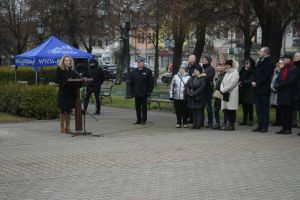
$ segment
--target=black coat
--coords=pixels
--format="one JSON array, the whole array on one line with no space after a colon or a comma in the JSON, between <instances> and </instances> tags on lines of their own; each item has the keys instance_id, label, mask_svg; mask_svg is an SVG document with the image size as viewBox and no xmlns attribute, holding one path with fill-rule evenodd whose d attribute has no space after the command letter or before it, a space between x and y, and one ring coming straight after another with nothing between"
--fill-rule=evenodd
<instances>
[{"instance_id":1,"label":"black coat","mask_svg":"<svg viewBox=\"0 0 300 200\"><path fill-rule=\"evenodd\" d=\"M190 78L186 85L186 91L185 89L187 100L187 107L191 109L199 109L204 108L204 101L206 93L206 89L207 83L205 74L200 77L198 77L194 76Z\"/></svg>"},{"instance_id":2,"label":"black coat","mask_svg":"<svg viewBox=\"0 0 300 200\"><path fill-rule=\"evenodd\" d=\"M296 86L296 91L295 91L296 93L295 98L297 102L298 105L296 105L299 109L300 107L300 61L298 61L294 62L294 63L298 70L298 74Z\"/></svg>"},{"instance_id":3,"label":"black coat","mask_svg":"<svg viewBox=\"0 0 300 200\"><path fill-rule=\"evenodd\" d=\"M129 82L129 92L132 97L148 97L150 96L154 86L154 82L152 72L149 68L143 67L143 69L136 68L130 73Z\"/></svg>"},{"instance_id":4,"label":"black coat","mask_svg":"<svg viewBox=\"0 0 300 200\"><path fill-rule=\"evenodd\" d=\"M252 77L254 72L251 68L247 70L244 68L242 68L239 73L240 77L239 82L241 82L241 84L239 86L239 103L244 104L242 103L254 104L254 100L253 89L251 85Z\"/></svg>"},{"instance_id":5,"label":"black coat","mask_svg":"<svg viewBox=\"0 0 300 200\"><path fill-rule=\"evenodd\" d=\"M299 74L298 70L296 66L292 66L294 67L289 68L287 78L286 80L281 80L281 73L283 72L280 72L275 82L275 86L274 87L277 91L277 104L280 105L293 106L296 94L296 87L298 75Z\"/></svg>"},{"instance_id":6,"label":"black coat","mask_svg":"<svg viewBox=\"0 0 300 200\"><path fill-rule=\"evenodd\" d=\"M273 72L275 68L275 65L271 62L271 58L270 57L266 57L259 61L258 62L255 68L252 81L255 82L256 82L256 87L254 87L254 93L255 93L259 95L268 95L268 97L271 93L271 83Z\"/></svg>"},{"instance_id":7,"label":"black coat","mask_svg":"<svg viewBox=\"0 0 300 200\"><path fill-rule=\"evenodd\" d=\"M100 88L100 87L104 81L104 75L103 71L100 67L94 66L96 67L92 67L90 66L87 71L83 76L88 78L92 78L93 79L92 81L87 83L87 86L93 88Z\"/></svg>"},{"instance_id":8,"label":"black coat","mask_svg":"<svg viewBox=\"0 0 300 200\"><path fill-rule=\"evenodd\" d=\"M66 82L70 78L75 78L78 76L70 69L62 70L59 66L56 70L56 72L55 83L59 84L58 101L58 106L61 110L66 111L68 111L74 108L75 108L76 94L76 88L74 84Z\"/></svg>"},{"instance_id":9,"label":"black coat","mask_svg":"<svg viewBox=\"0 0 300 200\"><path fill-rule=\"evenodd\" d=\"M226 73L225 71L224 73L220 74L219 75L215 82L215 90L216 90L220 91L220 87L224 77Z\"/></svg>"},{"instance_id":10,"label":"black coat","mask_svg":"<svg viewBox=\"0 0 300 200\"><path fill-rule=\"evenodd\" d=\"M203 65L204 72L206 73L207 85L207 92L209 93L213 93L214 87L213 80L214 82L215 75L215 71L214 67L211 66L211 64L205 64L207 65Z\"/></svg>"}]
</instances>

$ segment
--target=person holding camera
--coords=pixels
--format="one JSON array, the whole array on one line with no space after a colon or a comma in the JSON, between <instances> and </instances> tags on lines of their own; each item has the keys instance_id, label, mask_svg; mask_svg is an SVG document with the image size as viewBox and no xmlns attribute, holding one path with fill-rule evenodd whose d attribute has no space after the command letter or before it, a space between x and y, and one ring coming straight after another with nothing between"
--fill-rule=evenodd
<instances>
[{"instance_id":1,"label":"person holding camera","mask_svg":"<svg viewBox=\"0 0 300 200\"><path fill-rule=\"evenodd\" d=\"M83 112L85 112L87 110L90 98L92 94L93 93L94 93L96 102L96 107L94 115L100 115L100 105L101 107L100 96L101 86L104 81L104 74L102 70L98 65L98 63L96 59L92 58L89 62L89 66L87 71L83 76L87 78L91 78L94 79L90 82L87 82L86 91L86 95L84 101L84 108Z\"/></svg>"}]
</instances>

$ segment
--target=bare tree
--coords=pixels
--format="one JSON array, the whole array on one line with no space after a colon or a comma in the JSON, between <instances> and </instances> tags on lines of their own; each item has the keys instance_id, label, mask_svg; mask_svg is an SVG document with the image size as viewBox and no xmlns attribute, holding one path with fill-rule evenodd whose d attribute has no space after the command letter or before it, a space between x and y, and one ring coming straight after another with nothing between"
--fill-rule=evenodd
<instances>
[{"instance_id":1,"label":"bare tree","mask_svg":"<svg viewBox=\"0 0 300 200\"><path fill-rule=\"evenodd\" d=\"M32 35L34 28L33 24L34 16L30 12L25 0L2 0L0 3L0 20L2 25L1 30L2 28L1 35L2 39L1 41L5 43L2 47L7 54L14 55L22 53L27 47L29 41L30 35Z\"/></svg>"},{"instance_id":2,"label":"bare tree","mask_svg":"<svg viewBox=\"0 0 300 200\"><path fill-rule=\"evenodd\" d=\"M181 64L183 45L190 30L190 27L191 23L189 18L187 17L189 13L187 12L189 11L188 2L184 1L176 0L170 0L165 2L168 9L165 10L164 22L163 27L164 25L164 31L166 35L172 35L174 40L173 57L173 74L177 73L178 70Z\"/></svg>"},{"instance_id":3,"label":"bare tree","mask_svg":"<svg viewBox=\"0 0 300 200\"><path fill-rule=\"evenodd\" d=\"M300 4L300 0L288 0L284 1L274 0L251 0L251 2L259 20L262 31L262 46L266 46L270 47L271 51L271 57L273 62L277 62L279 59L282 46L282 42L284 33L288 25L295 19L299 16Z\"/></svg>"},{"instance_id":4,"label":"bare tree","mask_svg":"<svg viewBox=\"0 0 300 200\"><path fill-rule=\"evenodd\" d=\"M239 1L235 1L234 9L236 9L236 15L235 15L238 22L238 23L237 27L241 29L243 33L244 41L244 60L248 59L250 56L251 49L252 45L252 39L255 35L257 31L259 24L257 17L252 7L250 0L237 0Z\"/></svg>"}]
</instances>

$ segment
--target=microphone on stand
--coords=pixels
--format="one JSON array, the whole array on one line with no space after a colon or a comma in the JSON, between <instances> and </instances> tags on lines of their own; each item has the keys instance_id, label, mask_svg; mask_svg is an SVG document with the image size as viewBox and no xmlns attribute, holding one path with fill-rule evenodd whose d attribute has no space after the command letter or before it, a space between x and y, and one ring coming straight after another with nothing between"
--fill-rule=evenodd
<instances>
[{"instance_id":1,"label":"microphone on stand","mask_svg":"<svg viewBox=\"0 0 300 200\"><path fill-rule=\"evenodd\" d=\"M82 73L79 73L76 69L72 69L72 70L79 78L84 79L82 76Z\"/></svg>"}]
</instances>

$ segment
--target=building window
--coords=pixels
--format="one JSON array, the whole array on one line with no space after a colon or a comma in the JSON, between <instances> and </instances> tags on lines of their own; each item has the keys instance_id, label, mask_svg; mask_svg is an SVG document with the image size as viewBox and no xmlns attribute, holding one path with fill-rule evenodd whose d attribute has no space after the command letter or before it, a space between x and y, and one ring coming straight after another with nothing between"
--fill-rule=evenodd
<instances>
[{"instance_id":1,"label":"building window","mask_svg":"<svg viewBox=\"0 0 300 200\"><path fill-rule=\"evenodd\" d=\"M294 21L293 26L293 37L300 37L300 21Z\"/></svg>"}]
</instances>

